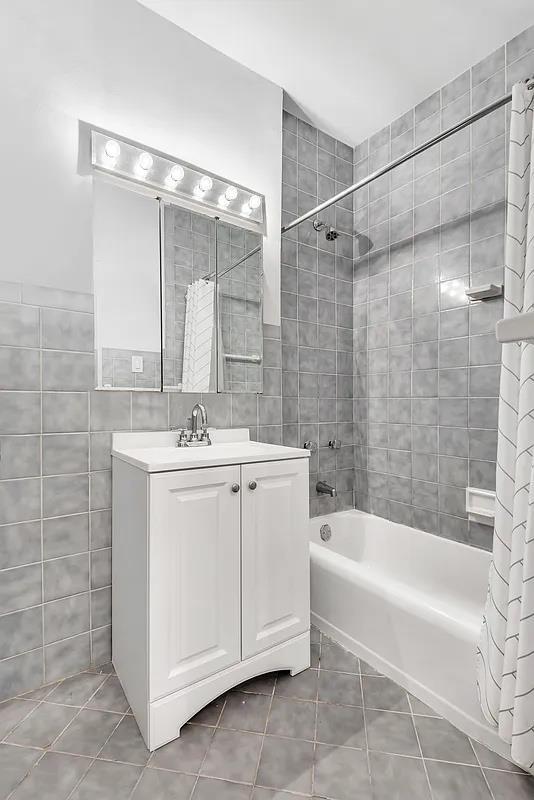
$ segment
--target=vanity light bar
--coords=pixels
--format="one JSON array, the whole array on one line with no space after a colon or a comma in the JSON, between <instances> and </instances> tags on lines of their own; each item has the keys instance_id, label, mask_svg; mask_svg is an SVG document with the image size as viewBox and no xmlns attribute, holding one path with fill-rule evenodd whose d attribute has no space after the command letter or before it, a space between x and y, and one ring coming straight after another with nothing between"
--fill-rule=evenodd
<instances>
[{"instance_id":1,"label":"vanity light bar","mask_svg":"<svg viewBox=\"0 0 534 800\"><path fill-rule=\"evenodd\" d=\"M181 198L186 201L224 211L225 216L232 216L263 226L264 218L265 198L261 195L227 181L193 166L156 151L151 151L141 145L95 129L91 129L91 164L95 170L127 179Z\"/></svg>"}]
</instances>

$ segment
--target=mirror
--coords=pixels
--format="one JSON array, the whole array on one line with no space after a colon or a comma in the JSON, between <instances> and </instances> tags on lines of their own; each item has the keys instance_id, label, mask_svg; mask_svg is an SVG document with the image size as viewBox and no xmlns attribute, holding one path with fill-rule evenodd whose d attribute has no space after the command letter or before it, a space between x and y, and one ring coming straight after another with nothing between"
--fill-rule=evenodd
<instances>
[{"instance_id":1,"label":"mirror","mask_svg":"<svg viewBox=\"0 0 534 800\"><path fill-rule=\"evenodd\" d=\"M95 181L93 219L94 259L95 326L98 389L134 389L194 392L261 392L263 351L262 318L262 236L209 216L102 181Z\"/></svg>"},{"instance_id":2,"label":"mirror","mask_svg":"<svg viewBox=\"0 0 534 800\"><path fill-rule=\"evenodd\" d=\"M218 380L218 391L258 393L262 391L263 330L262 325L262 299L261 236L229 224L219 223L217 231L217 272L219 315L220 365Z\"/></svg>"},{"instance_id":3,"label":"mirror","mask_svg":"<svg viewBox=\"0 0 534 800\"><path fill-rule=\"evenodd\" d=\"M95 314L96 389L126 389L161 390L159 214L159 204L157 200L96 179L93 184L93 255Z\"/></svg>"}]
</instances>

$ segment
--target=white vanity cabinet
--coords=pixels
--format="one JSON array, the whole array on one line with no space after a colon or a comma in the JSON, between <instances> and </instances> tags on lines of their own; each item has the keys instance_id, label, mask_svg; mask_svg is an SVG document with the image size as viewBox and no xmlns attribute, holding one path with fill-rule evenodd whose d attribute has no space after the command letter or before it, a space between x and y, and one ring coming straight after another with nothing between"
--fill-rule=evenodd
<instances>
[{"instance_id":1,"label":"white vanity cabinet","mask_svg":"<svg viewBox=\"0 0 534 800\"><path fill-rule=\"evenodd\" d=\"M249 442L247 433L231 431L225 436L240 435L244 441L223 441L204 448L173 448L173 434L115 434L113 456L113 576L112 580L113 636L113 662L147 745L152 750L179 736L181 726L212 699L252 676L280 669L297 673L309 666L309 544L308 521L308 451Z\"/></svg>"}]
</instances>

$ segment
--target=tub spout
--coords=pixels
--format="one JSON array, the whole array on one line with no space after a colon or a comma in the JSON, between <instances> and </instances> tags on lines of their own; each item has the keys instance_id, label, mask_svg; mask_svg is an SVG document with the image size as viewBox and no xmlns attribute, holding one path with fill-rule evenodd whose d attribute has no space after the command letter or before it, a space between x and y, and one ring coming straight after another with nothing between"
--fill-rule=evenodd
<instances>
[{"instance_id":1,"label":"tub spout","mask_svg":"<svg viewBox=\"0 0 534 800\"><path fill-rule=\"evenodd\" d=\"M318 494L326 494L334 498L337 496L337 489L322 481L318 481L316 485L316 490Z\"/></svg>"}]
</instances>

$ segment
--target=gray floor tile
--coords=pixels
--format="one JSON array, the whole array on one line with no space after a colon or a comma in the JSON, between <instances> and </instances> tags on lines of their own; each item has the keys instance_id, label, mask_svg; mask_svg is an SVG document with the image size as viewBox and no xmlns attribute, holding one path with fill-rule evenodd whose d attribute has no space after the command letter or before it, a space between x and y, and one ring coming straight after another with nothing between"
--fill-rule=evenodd
<instances>
[{"instance_id":1,"label":"gray floor tile","mask_svg":"<svg viewBox=\"0 0 534 800\"><path fill-rule=\"evenodd\" d=\"M321 646L318 644L310 644L310 667L313 668L318 669L320 664L320 654Z\"/></svg>"},{"instance_id":2,"label":"gray floor tile","mask_svg":"<svg viewBox=\"0 0 534 800\"><path fill-rule=\"evenodd\" d=\"M366 710L365 713L368 744L369 749L394 754L414 756L419 756L420 752L411 716L406 714L383 711Z\"/></svg>"},{"instance_id":3,"label":"gray floor tile","mask_svg":"<svg viewBox=\"0 0 534 800\"><path fill-rule=\"evenodd\" d=\"M355 707L348 707L323 703L318 703L316 740L320 742L335 745L343 745L349 747L361 748L366 746L365 731L363 709Z\"/></svg>"},{"instance_id":4,"label":"gray floor tile","mask_svg":"<svg viewBox=\"0 0 534 800\"><path fill-rule=\"evenodd\" d=\"M274 790L256 786L253 790L251 800L299 800L299 798L310 798L311 795L298 794L286 792L282 790Z\"/></svg>"},{"instance_id":5,"label":"gray floor tile","mask_svg":"<svg viewBox=\"0 0 534 800\"><path fill-rule=\"evenodd\" d=\"M267 726L267 733L279 736L310 740L314 741L316 710L316 702L279 697L274 696Z\"/></svg>"},{"instance_id":6,"label":"gray floor tile","mask_svg":"<svg viewBox=\"0 0 534 800\"><path fill-rule=\"evenodd\" d=\"M204 758L213 735L212 729L199 726L185 725L181 730L181 734L179 738L160 748L153 753L150 763L151 766L183 772L197 773Z\"/></svg>"},{"instance_id":7,"label":"gray floor tile","mask_svg":"<svg viewBox=\"0 0 534 800\"><path fill-rule=\"evenodd\" d=\"M8 795L24 778L42 754L39 750L31 749L4 744L0 744L0 799L4 800Z\"/></svg>"},{"instance_id":8,"label":"gray floor tile","mask_svg":"<svg viewBox=\"0 0 534 800\"><path fill-rule=\"evenodd\" d=\"M308 669L292 677L287 673L280 673L276 682L275 691L275 695L279 695L298 699L315 700L317 696L318 674L317 670Z\"/></svg>"},{"instance_id":9,"label":"gray floor tile","mask_svg":"<svg viewBox=\"0 0 534 800\"><path fill-rule=\"evenodd\" d=\"M367 662L360 658L360 671L362 675L381 675L381 673L373 667Z\"/></svg>"},{"instance_id":10,"label":"gray floor tile","mask_svg":"<svg viewBox=\"0 0 534 800\"><path fill-rule=\"evenodd\" d=\"M86 709L82 709L79 714L71 723L55 743L53 749L57 751L81 755L96 756L121 719L121 715Z\"/></svg>"},{"instance_id":11,"label":"gray floor tile","mask_svg":"<svg viewBox=\"0 0 534 800\"><path fill-rule=\"evenodd\" d=\"M252 788L252 786L216 779L200 777L192 795L192 800L249 800Z\"/></svg>"},{"instance_id":12,"label":"gray floor tile","mask_svg":"<svg viewBox=\"0 0 534 800\"><path fill-rule=\"evenodd\" d=\"M497 771L493 770L485 770L485 775L495 800L527 800L534 798L534 778L530 776Z\"/></svg>"},{"instance_id":13,"label":"gray floor tile","mask_svg":"<svg viewBox=\"0 0 534 800\"><path fill-rule=\"evenodd\" d=\"M220 778L232 781L253 782L261 749L262 737L254 733L246 733L237 731L216 729L205 759L200 771L202 775L212 777Z\"/></svg>"},{"instance_id":14,"label":"gray floor tile","mask_svg":"<svg viewBox=\"0 0 534 800\"><path fill-rule=\"evenodd\" d=\"M256 784L270 788L283 789L295 792L310 793L311 787L314 747L312 743L298 740L283 739L269 736L265 738L260 760Z\"/></svg>"},{"instance_id":15,"label":"gray floor tile","mask_svg":"<svg viewBox=\"0 0 534 800\"><path fill-rule=\"evenodd\" d=\"M353 654L345 650L339 645L334 643L326 645L323 641L321 648L320 661L320 665L322 669L358 674L360 669L358 658Z\"/></svg>"},{"instance_id":16,"label":"gray floor tile","mask_svg":"<svg viewBox=\"0 0 534 800\"><path fill-rule=\"evenodd\" d=\"M364 751L354 750L338 747L332 747L318 744L315 755L314 782L314 793L321 796L325 796L334 800L371 800L371 790L366 755Z\"/></svg>"},{"instance_id":17,"label":"gray floor tile","mask_svg":"<svg viewBox=\"0 0 534 800\"><path fill-rule=\"evenodd\" d=\"M481 769L477 767L461 765L435 761L427 761L426 766L430 782L433 800L481 800L491 800L491 795ZM512 800L511 796L505 800Z\"/></svg>"},{"instance_id":18,"label":"gray floor tile","mask_svg":"<svg viewBox=\"0 0 534 800\"><path fill-rule=\"evenodd\" d=\"M46 700L50 702L82 707L96 691L105 679L105 676L91 673L81 673L63 681L58 685L47 695Z\"/></svg>"},{"instance_id":19,"label":"gray floor tile","mask_svg":"<svg viewBox=\"0 0 534 800\"><path fill-rule=\"evenodd\" d=\"M471 739L471 743L475 751L477 757L482 767L487 767L493 769L503 770L522 773L523 771L519 766L493 752L481 744Z\"/></svg>"},{"instance_id":20,"label":"gray floor tile","mask_svg":"<svg viewBox=\"0 0 534 800\"><path fill-rule=\"evenodd\" d=\"M421 759L371 752L369 755L371 776L372 794L373 800L430 800L430 792L423 762Z\"/></svg>"},{"instance_id":21,"label":"gray floor tile","mask_svg":"<svg viewBox=\"0 0 534 800\"><path fill-rule=\"evenodd\" d=\"M53 690L56 686L58 682L53 682L55 683L50 683L37 689L18 695L19 698L23 699L39 701L47 697Z\"/></svg>"},{"instance_id":22,"label":"gray floor tile","mask_svg":"<svg viewBox=\"0 0 534 800\"><path fill-rule=\"evenodd\" d=\"M132 800L189 800L193 788L196 780L195 776L171 772L164 770L150 768L145 770L132 796Z\"/></svg>"},{"instance_id":23,"label":"gray floor tile","mask_svg":"<svg viewBox=\"0 0 534 800\"><path fill-rule=\"evenodd\" d=\"M110 676L105 681L101 687L90 701L87 707L108 711L124 712L128 709L129 705L121 686L118 678L114 676Z\"/></svg>"},{"instance_id":24,"label":"gray floor tile","mask_svg":"<svg viewBox=\"0 0 534 800\"><path fill-rule=\"evenodd\" d=\"M325 671L321 670L319 674L319 691L318 696L321 701L345 705L362 706L362 701L360 678L358 675L354 675Z\"/></svg>"},{"instance_id":25,"label":"gray floor tile","mask_svg":"<svg viewBox=\"0 0 534 800\"><path fill-rule=\"evenodd\" d=\"M412 712L415 715L430 716L437 717L441 716L428 705L414 696L408 693L408 697Z\"/></svg>"},{"instance_id":26,"label":"gray floor tile","mask_svg":"<svg viewBox=\"0 0 534 800\"><path fill-rule=\"evenodd\" d=\"M0 739L6 737L14 727L36 707L36 703L28 700L12 699L0 703Z\"/></svg>"},{"instance_id":27,"label":"gray floor tile","mask_svg":"<svg viewBox=\"0 0 534 800\"><path fill-rule=\"evenodd\" d=\"M225 705L226 695L223 695L206 706L193 717L191 718L190 723L209 725L213 726L217 724L220 718L224 705Z\"/></svg>"},{"instance_id":28,"label":"gray floor tile","mask_svg":"<svg viewBox=\"0 0 534 800\"><path fill-rule=\"evenodd\" d=\"M477 763L469 738L444 719L428 717L415 717L414 720L421 746L423 757L433 759L437 759L456 763L473 764Z\"/></svg>"},{"instance_id":29,"label":"gray floor tile","mask_svg":"<svg viewBox=\"0 0 534 800\"><path fill-rule=\"evenodd\" d=\"M145 766L151 754L146 747L143 740L137 724L133 716L128 715L123 718L117 727L99 755L99 758L107 759Z\"/></svg>"},{"instance_id":30,"label":"gray floor tile","mask_svg":"<svg viewBox=\"0 0 534 800\"><path fill-rule=\"evenodd\" d=\"M43 757L29 775L17 788L11 800L64 800L69 797L71 792L90 766L91 760L87 758L48 752Z\"/></svg>"},{"instance_id":31,"label":"gray floor tile","mask_svg":"<svg viewBox=\"0 0 534 800\"><path fill-rule=\"evenodd\" d=\"M271 695L273 691L276 678L276 674L268 674L264 675L261 675L251 679L236 687L236 690L261 694Z\"/></svg>"},{"instance_id":32,"label":"gray floor tile","mask_svg":"<svg viewBox=\"0 0 534 800\"><path fill-rule=\"evenodd\" d=\"M76 708L56 705L49 705L42 703L12 731L7 740L11 743L46 748L50 747L54 741L67 726L78 712Z\"/></svg>"},{"instance_id":33,"label":"gray floor tile","mask_svg":"<svg viewBox=\"0 0 534 800\"><path fill-rule=\"evenodd\" d=\"M219 724L221 727L263 733L267 720L270 703L270 697L264 695L240 692L230 692L227 696L226 703Z\"/></svg>"},{"instance_id":34,"label":"gray floor tile","mask_svg":"<svg viewBox=\"0 0 534 800\"><path fill-rule=\"evenodd\" d=\"M387 677L379 676L362 676L362 684L365 707L374 709L406 712L410 712L407 696L405 690Z\"/></svg>"},{"instance_id":35,"label":"gray floor tile","mask_svg":"<svg viewBox=\"0 0 534 800\"><path fill-rule=\"evenodd\" d=\"M134 766L101 761L95 761L73 794L71 800L119 800L128 800L141 774L141 768Z\"/></svg>"},{"instance_id":36,"label":"gray floor tile","mask_svg":"<svg viewBox=\"0 0 534 800\"><path fill-rule=\"evenodd\" d=\"M310 640L312 644L316 644L320 643L321 639L321 632L316 626L312 625L310 627Z\"/></svg>"}]
</instances>

